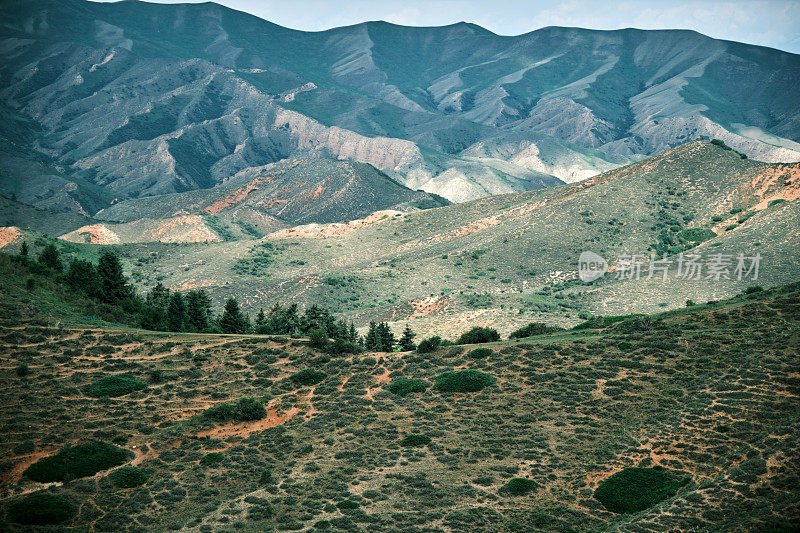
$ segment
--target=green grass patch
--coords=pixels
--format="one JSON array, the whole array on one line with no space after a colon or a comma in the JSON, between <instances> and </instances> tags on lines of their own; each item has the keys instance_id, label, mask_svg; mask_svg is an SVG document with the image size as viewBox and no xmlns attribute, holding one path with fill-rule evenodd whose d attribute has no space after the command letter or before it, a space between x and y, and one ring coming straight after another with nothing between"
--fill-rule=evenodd
<instances>
[{"instance_id":1,"label":"green grass patch","mask_svg":"<svg viewBox=\"0 0 800 533\"><path fill-rule=\"evenodd\" d=\"M643 468L635 467L627 468L612 475L600 484L593 496L609 510L616 513L635 513L648 508L676 494L681 487L689 483L690 478L676 479L671 476L661 468Z\"/></svg>"},{"instance_id":2,"label":"green grass patch","mask_svg":"<svg viewBox=\"0 0 800 533\"><path fill-rule=\"evenodd\" d=\"M133 453L108 443L97 441L91 441L84 444L62 448L56 455L44 458L31 465L23 472L24 476L34 481L43 482L59 482L79 478L91 476L100 471L108 469L121 464L133 457Z\"/></svg>"},{"instance_id":3,"label":"green grass patch","mask_svg":"<svg viewBox=\"0 0 800 533\"><path fill-rule=\"evenodd\" d=\"M460 370L441 373L436 379L435 388L441 392L477 392L488 386L494 384L495 380L491 375L475 370Z\"/></svg>"},{"instance_id":4,"label":"green grass patch","mask_svg":"<svg viewBox=\"0 0 800 533\"><path fill-rule=\"evenodd\" d=\"M101 378L93 383L84 387L83 391L86 395L94 397L117 397L148 388L145 383L129 375L112 375Z\"/></svg>"},{"instance_id":5,"label":"green grass patch","mask_svg":"<svg viewBox=\"0 0 800 533\"><path fill-rule=\"evenodd\" d=\"M25 525L46 525L59 524L71 518L76 513L76 508L65 498L43 492L39 492L27 496L10 504L8 510L8 517L14 522Z\"/></svg>"}]
</instances>

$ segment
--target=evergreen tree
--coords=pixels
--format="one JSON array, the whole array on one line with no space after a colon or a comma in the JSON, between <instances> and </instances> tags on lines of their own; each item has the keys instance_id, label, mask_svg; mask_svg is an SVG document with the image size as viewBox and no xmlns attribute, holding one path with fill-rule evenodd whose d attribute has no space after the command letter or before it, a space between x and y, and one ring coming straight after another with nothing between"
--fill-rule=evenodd
<instances>
[{"instance_id":1,"label":"evergreen tree","mask_svg":"<svg viewBox=\"0 0 800 533\"><path fill-rule=\"evenodd\" d=\"M395 338L388 325L389 324L384 322L378 324L378 337L379 341L380 351L388 352L392 351L394 345L396 341Z\"/></svg>"},{"instance_id":2,"label":"evergreen tree","mask_svg":"<svg viewBox=\"0 0 800 533\"><path fill-rule=\"evenodd\" d=\"M187 329L188 316L185 301L183 296L180 292L174 291L170 299L167 316L168 316L169 326L169 331L183 331Z\"/></svg>"},{"instance_id":3,"label":"evergreen tree","mask_svg":"<svg viewBox=\"0 0 800 533\"><path fill-rule=\"evenodd\" d=\"M141 324L143 328L152 330L163 331L171 330L171 323L169 314L170 294L171 291L159 282L149 291L145 297L145 304L141 312Z\"/></svg>"},{"instance_id":4,"label":"evergreen tree","mask_svg":"<svg viewBox=\"0 0 800 533\"><path fill-rule=\"evenodd\" d=\"M411 329L407 323L401 338L399 341L399 344L404 351L412 351L416 349L416 345L413 341L413 339L416 335Z\"/></svg>"},{"instance_id":5,"label":"evergreen tree","mask_svg":"<svg viewBox=\"0 0 800 533\"><path fill-rule=\"evenodd\" d=\"M359 342L359 338L355 327L353 323L351 322L349 326L348 337L348 341L352 344L358 344Z\"/></svg>"},{"instance_id":6,"label":"evergreen tree","mask_svg":"<svg viewBox=\"0 0 800 533\"><path fill-rule=\"evenodd\" d=\"M101 254L98 263L97 270L100 281L101 291L101 299L106 302L113 303L118 303L132 296L133 292L124 275L122 265L116 253L110 250L104 250Z\"/></svg>"},{"instance_id":7,"label":"evergreen tree","mask_svg":"<svg viewBox=\"0 0 800 533\"><path fill-rule=\"evenodd\" d=\"M266 322L266 317L263 308L260 308L255 320L254 324L256 328L257 332L258 331L260 327L264 326Z\"/></svg>"},{"instance_id":8,"label":"evergreen tree","mask_svg":"<svg viewBox=\"0 0 800 533\"><path fill-rule=\"evenodd\" d=\"M43 265L57 272L61 272L63 269L63 265L60 258L60 254L57 248L53 243L49 243L43 248L38 257L38 262Z\"/></svg>"},{"instance_id":9,"label":"evergreen tree","mask_svg":"<svg viewBox=\"0 0 800 533\"><path fill-rule=\"evenodd\" d=\"M378 332L377 324L372 320L369 325L368 333L365 337L364 342L364 346L366 350L371 351L380 351L380 342Z\"/></svg>"},{"instance_id":10,"label":"evergreen tree","mask_svg":"<svg viewBox=\"0 0 800 533\"><path fill-rule=\"evenodd\" d=\"M249 329L249 320L246 315L240 311L238 303L235 298L229 298L226 302L224 309L219 322L220 327L224 333L246 333Z\"/></svg>"},{"instance_id":11,"label":"evergreen tree","mask_svg":"<svg viewBox=\"0 0 800 533\"><path fill-rule=\"evenodd\" d=\"M70 262L65 278L67 284L74 292L82 292L91 297L98 297L100 294L100 283L96 268L91 262L76 258Z\"/></svg>"},{"instance_id":12,"label":"evergreen tree","mask_svg":"<svg viewBox=\"0 0 800 533\"><path fill-rule=\"evenodd\" d=\"M205 290L201 289L188 291L186 298L186 302L188 326L187 327L193 331L201 332L206 330L210 327L211 317L211 300Z\"/></svg>"},{"instance_id":13,"label":"evergreen tree","mask_svg":"<svg viewBox=\"0 0 800 533\"><path fill-rule=\"evenodd\" d=\"M23 257L27 257L29 253L29 250L28 245L26 241L23 241L21 247L19 254L19 256Z\"/></svg>"}]
</instances>

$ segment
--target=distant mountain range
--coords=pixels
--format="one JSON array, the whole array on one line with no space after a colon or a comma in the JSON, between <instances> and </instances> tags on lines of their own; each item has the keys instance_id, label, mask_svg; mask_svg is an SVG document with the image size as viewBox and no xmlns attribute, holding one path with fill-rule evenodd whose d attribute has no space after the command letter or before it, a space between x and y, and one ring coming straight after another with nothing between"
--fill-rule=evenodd
<instances>
[{"instance_id":1,"label":"distant mountain range","mask_svg":"<svg viewBox=\"0 0 800 533\"><path fill-rule=\"evenodd\" d=\"M421 29L371 22L320 32L295 31L212 3L165 5L140 2L94 3L81 0L15 0L0 6L0 192L32 206L91 215L119 200L213 188L236 176L255 176L263 166L290 159L341 159L370 165L412 190L420 189L457 201L575 182L699 137L719 138L749 157L769 162L800 161L800 56L777 50L713 39L691 31L604 31L551 27L514 37L499 36L471 23ZM364 213L343 212L343 220L358 218Z\"/></svg>"}]
</instances>

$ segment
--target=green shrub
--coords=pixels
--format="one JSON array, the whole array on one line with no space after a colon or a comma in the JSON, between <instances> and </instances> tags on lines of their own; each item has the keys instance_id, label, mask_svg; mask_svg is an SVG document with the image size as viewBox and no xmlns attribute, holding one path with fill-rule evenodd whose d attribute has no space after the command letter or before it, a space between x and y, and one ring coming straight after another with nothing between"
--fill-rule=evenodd
<instances>
[{"instance_id":1,"label":"green shrub","mask_svg":"<svg viewBox=\"0 0 800 533\"><path fill-rule=\"evenodd\" d=\"M324 380L327 376L326 372L310 369L304 369L292 375L290 379L295 382L304 385L314 385Z\"/></svg>"},{"instance_id":2,"label":"green shrub","mask_svg":"<svg viewBox=\"0 0 800 533\"><path fill-rule=\"evenodd\" d=\"M430 353L434 352L440 347L442 343L442 339L438 336L434 336L427 339L422 340L418 345L416 351L421 354Z\"/></svg>"},{"instance_id":3,"label":"green shrub","mask_svg":"<svg viewBox=\"0 0 800 533\"><path fill-rule=\"evenodd\" d=\"M258 420L266 416L266 410L261 402L254 398L250 397L243 397L236 404L226 403L221 403L206 409L203 413L203 417L220 422L224 422L232 420L241 421L245 421Z\"/></svg>"},{"instance_id":4,"label":"green shrub","mask_svg":"<svg viewBox=\"0 0 800 533\"><path fill-rule=\"evenodd\" d=\"M106 376L84 387L83 391L86 395L94 397L116 397L125 395L148 387L145 383L129 375L113 375Z\"/></svg>"},{"instance_id":5,"label":"green shrub","mask_svg":"<svg viewBox=\"0 0 800 533\"><path fill-rule=\"evenodd\" d=\"M132 488L144 484L146 481L148 476L144 470L140 468L132 466L124 466L112 472L110 477L115 486L122 488Z\"/></svg>"},{"instance_id":6,"label":"green shrub","mask_svg":"<svg viewBox=\"0 0 800 533\"><path fill-rule=\"evenodd\" d=\"M234 414L234 419L242 421L249 421L262 419L266 414L266 410L262 403L256 399L251 397L241 398L237 403Z\"/></svg>"},{"instance_id":7,"label":"green shrub","mask_svg":"<svg viewBox=\"0 0 800 533\"><path fill-rule=\"evenodd\" d=\"M352 510L356 509L360 507L359 503L349 500L345 500L336 504L337 507L342 510Z\"/></svg>"},{"instance_id":8,"label":"green shrub","mask_svg":"<svg viewBox=\"0 0 800 533\"><path fill-rule=\"evenodd\" d=\"M787 201L784 199L773 199L775 200L771 200L768 204L768 207L771 207L779 204L784 203Z\"/></svg>"},{"instance_id":9,"label":"green shrub","mask_svg":"<svg viewBox=\"0 0 800 533\"><path fill-rule=\"evenodd\" d=\"M111 444L98 441L90 441L90 442L72 447L62 448L56 455L44 458L31 465L22 474L33 481L44 482L62 481L91 476L100 471L108 469L121 464L133 457L132 452L115 446Z\"/></svg>"},{"instance_id":10,"label":"green shrub","mask_svg":"<svg viewBox=\"0 0 800 533\"><path fill-rule=\"evenodd\" d=\"M538 488L538 484L532 480L524 478L513 478L500 490L504 493L514 496L519 496L527 494L537 488Z\"/></svg>"},{"instance_id":11,"label":"green shrub","mask_svg":"<svg viewBox=\"0 0 800 533\"><path fill-rule=\"evenodd\" d=\"M500 335L495 329L476 326L461 335L456 344L474 344L492 342L500 340Z\"/></svg>"},{"instance_id":12,"label":"green shrub","mask_svg":"<svg viewBox=\"0 0 800 533\"><path fill-rule=\"evenodd\" d=\"M77 509L67 500L61 497L47 493L39 492L27 496L9 505L8 515L11 520L20 524L29 525L38 525L59 524L72 517Z\"/></svg>"},{"instance_id":13,"label":"green shrub","mask_svg":"<svg viewBox=\"0 0 800 533\"><path fill-rule=\"evenodd\" d=\"M466 356L471 359L483 359L493 354L493 350L489 348L477 348L468 352Z\"/></svg>"},{"instance_id":14,"label":"green shrub","mask_svg":"<svg viewBox=\"0 0 800 533\"><path fill-rule=\"evenodd\" d=\"M492 385L495 381L493 377L485 373L475 370L460 370L441 373L436 379L435 388L442 392L478 392L487 386Z\"/></svg>"},{"instance_id":15,"label":"green shrub","mask_svg":"<svg viewBox=\"0 0 800 533\"><path fill-rule=\"evenodd\" d=\"M389 385L388 390L394 394L402 397L410 393L417 392L423 392L428 388L429 384L426 382L421 380L406 378L401 378L394 381Z\"/></svg>"},{"instance_id":16,"label":"green shrub","mask_svg":"<svg viewBox=\"0 0 800 533\"><path fill-rule=\"evenodd\" d=\"M414 434L409 434L401 440L400 445L404 447L419 447L428 445L431 441L430 437L426 435Z\"/></svg>"},{"instance_id":17,"label":"green shrub","mask_svg":"<svg viewBox=\"0 0 800 533\"><path fill-rule=\"evenodd\" d=\"M635 513L648 508L676 494L679 488L689 483L688 477L681 480L675 479L659 467L649 468L641 468L635 467L625 469L614 474L601 483L594 493L594 497L599 501L609 510L616 513Z\"/></svg>"},{"instance_id":18,"label":"green shrub","mask_svg":"<svg viewBox=\"0 0 800 533\"><path fill-rule=\"evenodd\" d=\"M220 463L224 460L224 455L219 452L211 452L204 456L200 459L199 464L203 466L212 466L216 465Z\"/></svg>"}]
</instances>

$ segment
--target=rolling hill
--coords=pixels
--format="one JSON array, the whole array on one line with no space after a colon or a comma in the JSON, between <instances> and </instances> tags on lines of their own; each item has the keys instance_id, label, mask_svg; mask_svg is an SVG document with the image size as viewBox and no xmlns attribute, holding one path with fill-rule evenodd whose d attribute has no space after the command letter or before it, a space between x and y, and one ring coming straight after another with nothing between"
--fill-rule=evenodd
<instances>
[{"instance_id":1,"label":"rolling hill","mask_svg":"<svg viewBox=\"0 0 800 533\"><path fill-rule=\"evenodd\" d=\"M688 299L700 303L729 296L753 285L773 286L800 278L797 198L800 193L800 164L770 164L743 158L730 148L707 141L694 141L660 155L577 183L535 191L496 196L417 212L388 212L360 224L288 228L254 239L194 245L142 244L119 247L141 287L150 287L158 281L179 289L206 287L217 302L234 295L252 312L280 301L322 305L364 324L370 320L388 320L399 330L407 321L419 332L452 335L472 324L491 325L505 333L534 320L573 326L587 313L609 315L656 311L683 306ZM685 279L675 280L617 279L614 271L589 286L577 280L578 256L584 251L596 252L613 264L626 255L640 254L646 274L651 252L659 258L665 253L675 261L679 252L753 257L758 252L763 257L758 279Z\"/></svg>"},{"instance_id":2,"label":"rolling hill","mask_svg":"<svg viewBox=\"0 0 800 533\"><path fill-rule=\"evenodd\" d=\"M562 181L574 182L700 137L718 138L752 158L773 162L798 161L800 153L796 88L800 74L799 56L766 48L716 40L689 31L599 31L552 27L513 37L499 36L471 23L420 29L375 22L311 33L291 30L215 4L160 5L141 2L95 3L78 0L5 1L0 11L4 23L0 32L0 103L15 127L1 133L13 150L1 152L8 186L44 191L37 203L91 214L116 200L212 188L240 172L292 158L335 158L370 164L413 189L422 189L456 201L538 188ZM40 162L39 171L17 164L20 159ZM64 197L62 183L75 190Z\"/></svg>"}]
</instances>

